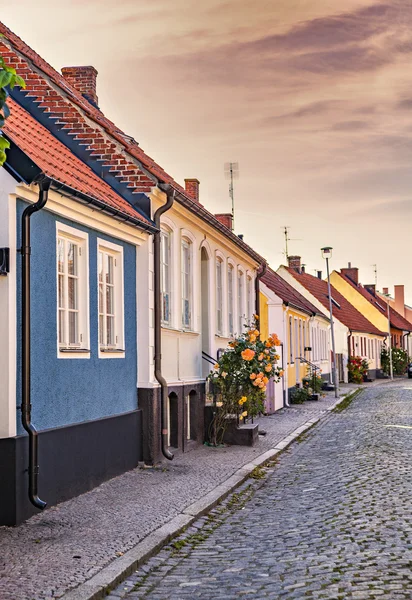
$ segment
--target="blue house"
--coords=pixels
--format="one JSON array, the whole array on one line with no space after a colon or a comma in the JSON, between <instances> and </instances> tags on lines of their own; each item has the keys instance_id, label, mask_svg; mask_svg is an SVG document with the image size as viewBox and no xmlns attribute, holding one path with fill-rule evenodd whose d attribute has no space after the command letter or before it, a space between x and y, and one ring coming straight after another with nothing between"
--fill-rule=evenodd
<instances>
[{"instance_id":1,"label":"blue house","mask_svg":"<svg viewBox=\"0 0 412 600\"><path fill-rule=\"evenodd\" d=\"M12 144L5 168L0 170L0 252L2 268L0 279L0 371L2 383L0 390L0 480L2 484L0 503L0 524L16 525L46 504L55 504L90 489L101 482L136 466L142 458L141 412L137 400L137 259L139 248L148 243L149 234L156 230L151 220L126 201L22 106L12 99L9 103L12 112L3 131Z\"/></svg>"}]
</instances>

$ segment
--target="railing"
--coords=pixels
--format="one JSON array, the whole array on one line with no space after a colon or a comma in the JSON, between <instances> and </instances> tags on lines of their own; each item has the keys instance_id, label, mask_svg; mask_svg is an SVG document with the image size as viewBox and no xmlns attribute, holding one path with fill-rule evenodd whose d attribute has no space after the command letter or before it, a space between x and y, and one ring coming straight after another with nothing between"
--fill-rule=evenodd
<instances>
[{"instance_id":1,"label":"railing","mask_svg":"<svg viewBox=\"0 0 412 600\"><path fill-rule=\"evenodd\" d=\"M202 359L211 364L214 365L216 364L217 360L218 359L214 358L207 353L203 351L202 352Z\"/></svg>"},{"instance_id":2,"label":"railing","mask_svg":"<svg viewBox=\"0 0 412 600\"><path fill-rule=\"evenodd\" d=\"M320 367L303 357L297 357L296 360L298 360L303 363L308 365L310 372L307 377L312 380L312 388L314 395L317 388L316 385L317 374L317 371L321 371Z\"/></svg>"}]
</instances>

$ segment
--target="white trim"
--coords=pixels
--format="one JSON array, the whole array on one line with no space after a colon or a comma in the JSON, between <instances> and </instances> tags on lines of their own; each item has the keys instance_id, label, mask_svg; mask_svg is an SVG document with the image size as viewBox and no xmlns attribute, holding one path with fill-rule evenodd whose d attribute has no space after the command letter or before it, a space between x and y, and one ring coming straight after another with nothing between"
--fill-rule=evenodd
<instances>
[{"instance_id":1,"label":"white trim","mask_svg":"<svg viewBox=\"0 0 412 600\"><path fill-rule=\"evenodd\" d=\"M99 317L98 311L98 357L102 359L107 359L112 358L121 359L125 358L125 340L124 317L124 253L123 246L118 245L101 238L97 238L97 296L99 292L99 277L98 268L99 252L102 251L110 255L115 259L114 274L114 303L115 329L114 333L116 341L115 344L116 350L112 352L101 347L100 342ZM117 348L124 351L118 352Z\"/></svg>"},{"instance_id":2,"label":"white trim","mask_svg":"<svg viewBox=\"0 0 412 600\"><path fill-rule=\"evenodd\" d=\"M56 220L56 255L55 253L56 265L55 269L56 277L56 335L57 357L60 359L90 359L90 314L89 287L90 283L89 276L89 235L83 231L60 222ZM83 254L79 260L78 290L79 306L79 322L78 326L83 338L78 347L79 351L85 349L89 352L76 352L76 347L71 348L69 347L64 348L59 346L59 278L57 254L59 237L77 242Z\"/></svg>"},{"instance_id":3,"label":"white trim","mask_svg":"<svg viewBox=\"0 0 412 600\"><path fill-rule=\"evenodd\" d=\"M104 213L99 210L83 204L57 192L50 189L47 203L46 210L51 212L57 215L118 239L139 246L145 243L149 236L149 234L138 229L138 226L119 221L112 216ZM37 202L38 198L38 188L34 185L31 187L20 184L12 196L15 200L20 199L32 203Z\"/></svg>"}]
</instances>

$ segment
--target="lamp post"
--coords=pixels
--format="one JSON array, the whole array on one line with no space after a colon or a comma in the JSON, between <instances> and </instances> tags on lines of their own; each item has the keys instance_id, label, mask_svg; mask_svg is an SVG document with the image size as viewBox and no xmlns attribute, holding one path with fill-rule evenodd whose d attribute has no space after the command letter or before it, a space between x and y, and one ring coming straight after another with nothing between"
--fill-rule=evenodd
<instances>
[{"instance_id":1,"label":"lamp post","mask_svg":"<svg viewBox=\"0 0 412 600\"><path fill-rule=\"evenodd\" d=\"M339 397L338 390L338 381L337 372L336 357L335 346L334 325L333 316L332 299L330 279L329 260L332 255L332 247L325 247L321 248L322 256L326 261L327 272L328 290L329 301L330 319L331 330L332 352L332 374L333 382L335 393L335 397L338 398Z\"/></svg>"},{"instance_id":2,"label":"lamp post","mask_svg":"<svg viewBox=\"0 0 412 600\"><path fill-rule=\"evenodd\" d=\"M391 333L390 312L389 294L384 294L387 298L387 307L388 329L388 343L389 351L390 373L390 377L392 381L393 379L393 365L392 352Z\"/></svg>"}]
</instances>

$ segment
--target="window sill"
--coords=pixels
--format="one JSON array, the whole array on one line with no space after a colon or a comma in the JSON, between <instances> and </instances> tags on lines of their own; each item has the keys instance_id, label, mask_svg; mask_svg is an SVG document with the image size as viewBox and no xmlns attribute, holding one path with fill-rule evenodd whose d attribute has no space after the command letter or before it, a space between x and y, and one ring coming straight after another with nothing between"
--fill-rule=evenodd
<instances>
[{"instance_id":1,"label":"window sill","mask_svg":"<svg viewBox=\"0 0 412 600\"><path fill-rule=\"evenodd\" d=\"M78 348L59 348L59 352L66 353L90 353L90 349Z\"/></svg>"},{"instance_id":2,"label":"window sill","mask_svg":"<svg viewBox=\"0 0 412 600\"><path fill-rule=\"evenodd\" d=\"M125 351L124 349L120 349L103 347L104 348L99 348L98 358L102 359L124 359L125 357Z\"/></svg>"},{"instance_id":3,"label":"window sill","mask_svg":"<svg viewBox=\"0 0 412 600\"><path fill-rule=\"evenodd\" d=\"M125 351L124 349L110 348L105 347L101 347L99 350L100 352L105 353L125 353Z\"/></svg>"},{"instance_id":4,"label":"window sill","mask_svg":"<svg viewBox=\"0 0 412 600\"><path fill-rule=\"evenodd\" d=\"M79 358L85 359L89 359L91 354L90 349L80 348L58 348L58 358L70 359Z\"/></svg>"}]
</instances>

